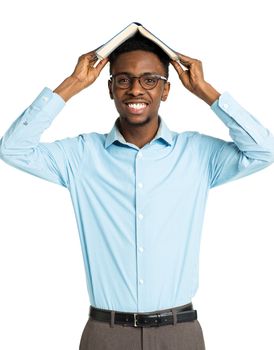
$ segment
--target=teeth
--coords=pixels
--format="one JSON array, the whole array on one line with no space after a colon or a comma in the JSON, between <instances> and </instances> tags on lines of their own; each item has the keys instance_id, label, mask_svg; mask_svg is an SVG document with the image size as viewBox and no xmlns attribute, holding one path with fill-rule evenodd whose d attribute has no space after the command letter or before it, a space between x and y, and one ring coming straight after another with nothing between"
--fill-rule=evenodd
<instances>
[{"instance_id":1,"label":"teeth","mask_svg":"<svg viewBox=\"0 0 274 350\"><path fill-rule=\"evenodd\" d=\"M128 105L130 108L139 109L143 108L147 105L144 103L129 103Z\"/></svg>"}]
</instances>

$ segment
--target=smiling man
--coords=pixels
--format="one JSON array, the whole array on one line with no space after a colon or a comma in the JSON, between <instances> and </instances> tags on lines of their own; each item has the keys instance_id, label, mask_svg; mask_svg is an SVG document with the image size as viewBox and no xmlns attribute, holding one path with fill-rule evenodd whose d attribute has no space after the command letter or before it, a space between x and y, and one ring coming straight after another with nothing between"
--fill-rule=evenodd
<instances>
[{"instance_id":1,"label":"smiling man","mask_svg":"<svg viewBox=\"0 0 274 350\"><path fill-rule=\"evenodd\" d=\"M118 55L116 51L111 57L111 71L112 75L109 84L110 97L114 100L116 108L119 114L117 125L124 137L127 141L136 145L141 148L155 136L159 126L158 110L161 102L166 100L169 92L170 85L167 81L167 69L156 54L151 52L139 50L128 52Z\"/></svg>"},{"instance_id":2,"label":"smiling man","mask_svg":"<svg viewBox=\"0 0 274 350\"><path fill-rule=\"evenodd\" d=\"M73 73L53 91L46 88L12 125L0 141L0 156L4 161L22 170L66 187L70 192L75 212L84 260L90 304L90 316L84 328L80 343L80 350L157 350L165 349L180 350L205 350L203 332L192 304L192 300L198 288L199 250L205 207L209 189L263 169L274 161L274 137L227 93L220 94L204 79L201 61L179 54L180 62L171 61L160 48L138 34L117 48L110 56L95 67L97 59L94 51L81 56ZM110 65L109 93L115 104L118 116L109 134L89 133L51 143L40 143L40 137L70 98L92 84L109 61ZM169 63L175 68L184 87L208 104L216 115L229 128L232 141L228 142L196 132L176 132L170 130L158 113L161 102L167 99L171 87L168 81Z\"/></svg>"}]
</instances>

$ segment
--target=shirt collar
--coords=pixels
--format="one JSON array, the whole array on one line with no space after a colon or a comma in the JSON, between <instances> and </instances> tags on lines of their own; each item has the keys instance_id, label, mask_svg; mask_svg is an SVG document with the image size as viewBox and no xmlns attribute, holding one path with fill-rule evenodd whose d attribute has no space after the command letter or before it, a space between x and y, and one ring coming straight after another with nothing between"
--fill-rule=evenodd
<instances>
[{"instance_id":1,"label":"shirt collar","mask_svg":"<svg viewBox=\"0 0 274 350\"><path fill-rule=\"evenodd\" d=\"M164 140L167 144L171 145L173 143L172 134L161 117L159 115L160 124L157 132L151 143L156 140L160 139ZM107 148L116 141L118 141L125 144L127 142L126 141L123 136L120 132L117 126L117 122L118 118L117 118L112 129L111 130L107 135L105 142L105 148Z\"/></svg>"}]
</instances>

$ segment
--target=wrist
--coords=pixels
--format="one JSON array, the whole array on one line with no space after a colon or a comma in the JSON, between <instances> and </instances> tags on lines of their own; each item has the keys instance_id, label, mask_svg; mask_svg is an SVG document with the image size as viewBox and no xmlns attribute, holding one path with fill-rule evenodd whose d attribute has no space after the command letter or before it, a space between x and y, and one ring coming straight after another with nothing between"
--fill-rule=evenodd
<instances>
[{"instance_id":1,"label":"wrist","mask_svg":"<svg viewBox=\"0 0 274 350\"><path fill-rule=\"evenodd\" d=\"M61 96L64 100L66 102L73 96L79 92L83 89L81 82L76 78L72 76L70 76L64 80L53 92L56 93Z\"/></svg>"},{"instance_id":2,"label":"wrist","mask_svg":"<svg viewBox=\"0 0 274 350\"><path fill-rule=\"evenodd\" d=\"M207 82L204 82L198 86L195 92L196 96L197 96L207 103L207 104L211 105L218 99L221 94Z\"/></svg>"}]
</instances>

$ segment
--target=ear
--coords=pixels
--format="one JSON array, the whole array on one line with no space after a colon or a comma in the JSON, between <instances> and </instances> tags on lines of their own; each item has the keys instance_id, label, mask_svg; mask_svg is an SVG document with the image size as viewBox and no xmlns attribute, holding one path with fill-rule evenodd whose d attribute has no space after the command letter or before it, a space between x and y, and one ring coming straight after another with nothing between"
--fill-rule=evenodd
<instances>
[{"instance_id":1,"label":"ear","mask_svg":"<svg viewBox=\"0 0 274 350\"><path fill-rule=\"evenodd\" d=\"M161 101L166 101L167 98L170 90L170 82L166 82L164 86L164 89L162 94Z\"/></svg>"},{"instance_id":2,"label":"ear","mask_svg":"<svg viewBox=\"0 0 274 350\"><path fill-rule=\"evenodd\" d=\"M112 87L112 83L111 80L108 80L108 86L110 98L113 99Z\"/></svg>"}]
</instances>

